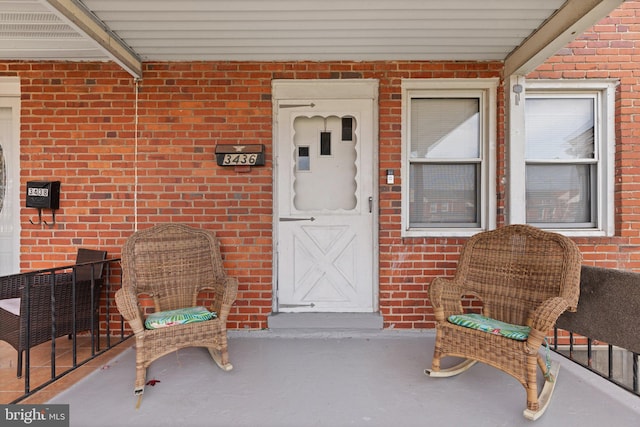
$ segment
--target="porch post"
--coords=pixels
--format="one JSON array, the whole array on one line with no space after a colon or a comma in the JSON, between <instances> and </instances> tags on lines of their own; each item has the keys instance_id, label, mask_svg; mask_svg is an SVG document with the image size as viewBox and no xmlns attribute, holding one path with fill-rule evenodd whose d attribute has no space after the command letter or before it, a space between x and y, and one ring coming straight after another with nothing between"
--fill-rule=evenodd
<instances>
[{"instance_id":1,"label":"porch post","mask_svg":"<svg viewBox=\"0 0 640 427\"><path fill-rule=\"evenodd\" d=\"M526 199L525 192L520 189L525 189L525 174L518 172L524 163L525 144L525 76L512 75L505 78L505 123L506 127L505 136L505 167L506 171L505 190L505 224L526 223Z\"/></svg>"}]
</instances>

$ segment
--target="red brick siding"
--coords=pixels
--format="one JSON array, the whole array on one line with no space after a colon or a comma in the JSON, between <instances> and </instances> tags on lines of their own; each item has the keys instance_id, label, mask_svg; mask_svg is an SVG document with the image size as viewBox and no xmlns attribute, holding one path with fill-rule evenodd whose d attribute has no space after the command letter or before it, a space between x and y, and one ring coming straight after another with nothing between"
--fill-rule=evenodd
<instances>
[{"instance_id":1,"label":"red brick siding","mask_svg":"<svg viewBox=\"0 0 640 427\"><path fill-rule=\"evenodd\" d=\"M314 79L375 78L380 80L380 296L380 309L387 325L402 328L433 327L433 319L426 292L431 277L452 272L462 239L402 239L400 235L400 182L390 188L383 184L384 169L401 169L401 105L400 82L402 78L478 78L499 76L502 64L453 62L445 63L418 62L254 63L224 62L220 63L146 63L138 95L137 173L138 177L137 211L139 228L166 221L182 222L215 230L221 239L228 273L239 278L240 292L228 326L232 328L264 328L272 305L272 120L271 83L273 79ZM22 269L28 270L71 262L78 246L101 247L117 258L123 241L134 231L135 139L136 83L115 65L86 63L33 63L11 62L0 64L2 75L19 75L22 83L22 133L21 150L22 182L39 179L58 179L62 181L61 207L55 228L32 226L28 220L34 213L32 209L22 209ZM267 165L244 173L217 167L213 156L216 143L263 143L267 148Z\"/></svg>"}]
</instances>

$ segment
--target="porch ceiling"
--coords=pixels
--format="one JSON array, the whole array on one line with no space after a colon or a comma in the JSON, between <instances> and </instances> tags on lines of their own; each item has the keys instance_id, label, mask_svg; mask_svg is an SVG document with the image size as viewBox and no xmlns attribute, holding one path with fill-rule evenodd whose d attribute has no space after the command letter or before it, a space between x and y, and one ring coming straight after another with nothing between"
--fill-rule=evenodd
<instances>
[{"instance_id":1,"label":"porch ceiling","mask_svg":"<svg viewBox=\"0 0 640 427\"><path fill-rule=\"evenodd\" d=\"M143 61L239 60L281 61L368 60L442 60L505 61L505 74L528 72L621 4L624 0L372 0L32 0L0 0L0 59L29 60L116 61L134 76L140 77Z\"/></svg>"}]
</instances>

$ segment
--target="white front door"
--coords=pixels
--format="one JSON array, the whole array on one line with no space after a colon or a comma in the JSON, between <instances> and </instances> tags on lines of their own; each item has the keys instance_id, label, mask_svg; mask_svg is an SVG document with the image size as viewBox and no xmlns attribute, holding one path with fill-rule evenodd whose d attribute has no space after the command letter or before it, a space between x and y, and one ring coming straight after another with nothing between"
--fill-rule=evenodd
<instances>
[{"instance_id":1,"label":"white front door","mask_svg":"<svg viewBox=\"0 0 640 427\"><path fill-rule=\"evenodd\" d=\"M19 146L20 88L18 78L0 78L0 276L19 272L20 236L20 195Z\"/></svg>"},{"instance_id":2,"label":"white front door","mask_svg":"<svg viewBox=\"0 0 640 427\"><path fill-rule=\"evenodd\" d=\"M276 118L275 135L277 199L277 242L276 246L277 266L276 312L371 312L377 309L376 257L374 253L375 227L374 161L377 144L375 128L375 97L354 98L343 82L336 84L314 81L306 84L323 87L319 93L306 93L304 88L299 94L305 96L298 98L278 97L279 93L295 94L286 90L280 92L274 82L274 105ZM369 81L364 84L368 93L378 86Z\"/></svg>"}]
</instances>

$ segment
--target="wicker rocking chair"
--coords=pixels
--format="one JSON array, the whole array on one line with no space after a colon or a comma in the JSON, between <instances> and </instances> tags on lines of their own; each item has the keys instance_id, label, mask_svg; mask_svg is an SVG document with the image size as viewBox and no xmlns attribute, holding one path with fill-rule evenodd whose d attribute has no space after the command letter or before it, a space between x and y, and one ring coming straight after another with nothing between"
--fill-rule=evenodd
<instances>
[{"instance_id":1,"label":"wicker rocking chair","mask_svg":"<svg viewBox=\"0 0 640 427\"><path fill-rule=\"evenodd\" d=\"M431 284L429 292L437 323L435 348L431 368L424 371L431 377L446 377L460 374L479 361L503 371L517 379L526 389L527 405L523 415L531 421L539 418L545 411L550 401L559 367L557 363L550 364L540 353L540 348L558 318L565 310L577 311L580 283L581 255L577 247L570 239L555 233L546 232L527 225L510 225L496 230L479 233L468 240L464 246L454 279L436 278ZM461 301L464 297L474 297L482 301L482 314L464 314ZM465 358L462 363L447 369L441 369L441 358L446 356ZM545 379L543 389L538 393L536 365L540 367Z\"/></svg>"},{"instance_id":2,"label":"wicker rocking chair","mask_svg":"<svg viewBox=\"0 0 640 427\"><path fill-rule=\"evenodd\" d=\"M136 339L136 374L134 394L139 396L138 405L144 392L147 369L153 361L169 353L185 347L206 347L216 364L225 371L233 369L228 356L226 327L227 317L237 294L237 279L225 276L218 240L212 232L172 223L158 225L135 233L126 240L122 253L123 285L115 294L117 307L134 332ZM155 308L154 315L170 311L195 308L200 292L209 292L215 298L212 306L208 308L217 318L191 323L172 322L170 326L149 329L148 316L144 315L138 300L138 296L145 295L152 297Z\"/></svg>"}]
</instances>

